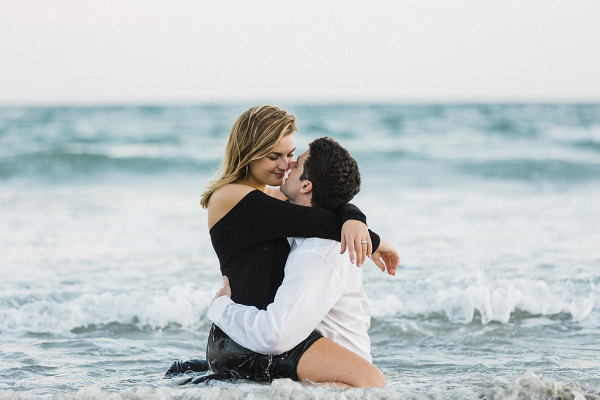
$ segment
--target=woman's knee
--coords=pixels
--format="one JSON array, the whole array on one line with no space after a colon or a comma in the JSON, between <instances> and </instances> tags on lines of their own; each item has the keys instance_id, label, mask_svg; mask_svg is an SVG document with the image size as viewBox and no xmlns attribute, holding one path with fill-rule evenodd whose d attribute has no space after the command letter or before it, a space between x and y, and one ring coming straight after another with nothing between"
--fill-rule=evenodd
<instances>
[{"instance_id":1,"label":"woman's knee","mask_svg":"<svg viewBox=\"0 0 600 400\"><path fill-rule=\"evenodd\" d=\"M384 376L382 372L374 364L370 364L369 368L365 372L359 386L362 387L383 387L387 384Z\"/></svg>"},{"instance_id":2,"label":"woman's knee","mask_svg":"<svg viewBox=\"0 0 600 400\"><path fill-rule=\"evenodd\" d=\"M374 367L376 371L373 381L373 387L383 387L386 385L386 381L384 376L382 372L376 367Z\"/></svg>"}]
</instances>

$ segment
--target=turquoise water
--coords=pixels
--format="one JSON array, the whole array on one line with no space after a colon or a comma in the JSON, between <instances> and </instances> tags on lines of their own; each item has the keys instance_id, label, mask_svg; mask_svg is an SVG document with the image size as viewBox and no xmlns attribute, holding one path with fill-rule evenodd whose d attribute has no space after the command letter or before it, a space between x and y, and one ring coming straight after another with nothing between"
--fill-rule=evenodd
<instances>
[{"instance_id":1,"label":"turquoise water","mask_svg":"<svg viewBox=\"0 0 600 400\"><path fill-rule=\"evenodd\" d=\"M307 398L530 398L594 398L600 396L600 228L600 105L488 105L400 105L285 106L298 117L297 147L302 152L313 138L329 134L350 150L360 165L364 186L354 202L367 214L370 226L398 248L403 260L396 278L383 275L372 263L365 266L365 287L373 309L371 334L374 360L389 382L385 389L345 392L280 381L272 385L220 383L202 387L181 387L161 377L174 359L203 356L210 323L204 313L221 280L206 228L206 213L199 207L199 197L222 156L227 134L236 117L250 105L154 107L0 108L0 397L47 398L180 398L195 397L265 398L292 396Z\"/></svg>"}]
</instances>

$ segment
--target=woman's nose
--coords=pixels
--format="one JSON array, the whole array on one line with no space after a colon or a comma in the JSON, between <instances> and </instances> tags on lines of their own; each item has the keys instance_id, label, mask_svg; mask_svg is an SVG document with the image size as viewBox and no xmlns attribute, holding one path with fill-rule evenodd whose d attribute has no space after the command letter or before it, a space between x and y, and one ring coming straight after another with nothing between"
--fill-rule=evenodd
<instances>
[{"instance_id":1,"label":"woman's nose","mask_svg":"<svg viewBox=\"0 0 600 400\"><path fill-rule=\"evenodd\" d=\"M287 171L290 167L289 165L290 163L284 158L285 159L281 159L279 163L278 168L283 171Z\"/></svg>"}]
</instances>

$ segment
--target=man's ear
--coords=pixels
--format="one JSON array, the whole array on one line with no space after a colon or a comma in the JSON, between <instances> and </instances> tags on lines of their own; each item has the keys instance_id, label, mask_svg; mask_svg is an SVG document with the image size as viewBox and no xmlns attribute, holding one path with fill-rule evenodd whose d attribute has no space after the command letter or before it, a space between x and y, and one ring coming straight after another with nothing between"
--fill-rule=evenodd
<instances>
[{"instance_id":1,"label":"man's ear","mask_svg":"<svg viewBox=\"0 0 600 400\"><path fill-rule=\"evenodd\" d=\"M300 193L305 194L310 193L312 190L312 182L308 180L304 180L303 182L302 180L302 185L300 191Z\"/></svg>"}]
</instances>

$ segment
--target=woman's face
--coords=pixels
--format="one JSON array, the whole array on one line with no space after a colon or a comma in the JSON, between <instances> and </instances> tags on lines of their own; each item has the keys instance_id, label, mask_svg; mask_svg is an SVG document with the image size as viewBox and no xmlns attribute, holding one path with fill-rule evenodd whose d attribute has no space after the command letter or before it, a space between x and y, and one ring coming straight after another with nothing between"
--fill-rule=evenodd
<instances>
[{"instance_id":1,"label":"woman's face","mask_svg":"<svg viewBox=\"0 0 600 400\"><path fill-rule=\"evenodd\" d=\"M249 167L249 173L248 182L251 186L255 187L267 185L272 186L280 186L285 180L285 173L290 169L290 164L294 159L294 153L295 147L293 134L288 134L282 138L276 149L265 157L261 159L250 162Z\"/></svg>"}]
</instances>

